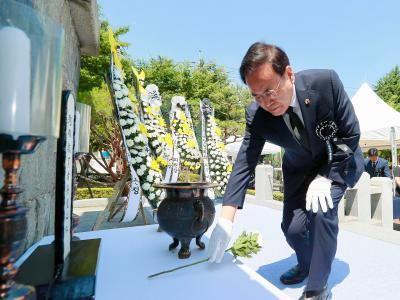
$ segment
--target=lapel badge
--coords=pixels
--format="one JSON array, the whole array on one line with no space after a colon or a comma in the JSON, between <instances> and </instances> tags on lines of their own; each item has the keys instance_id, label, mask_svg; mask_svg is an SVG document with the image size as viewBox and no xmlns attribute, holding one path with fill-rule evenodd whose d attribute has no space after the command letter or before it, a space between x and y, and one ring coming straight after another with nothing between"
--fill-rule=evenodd
<instances>
[{"instance_id":1,"label":"lapel badge","mask_svg":"<svg viewBox=\"0 0 400 300\"><path fill-rule=\"evenodd\" d=\"M306 106L310 105L311 101L309 98L306 98L304 101L304 102Z\"/></svg>"}]
</instances>

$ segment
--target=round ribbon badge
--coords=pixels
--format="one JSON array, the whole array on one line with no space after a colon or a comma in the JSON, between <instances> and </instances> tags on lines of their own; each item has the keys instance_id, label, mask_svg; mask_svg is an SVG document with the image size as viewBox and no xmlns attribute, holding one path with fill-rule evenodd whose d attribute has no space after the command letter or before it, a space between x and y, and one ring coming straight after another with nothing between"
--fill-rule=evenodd
<instances>
[{"instance_id":1,"label":"round ribbon badge","mask_svg":"<svg viewBox=\"0 0 400 300\"><path fill-rule=\"evenodd\" d=\"M316 133L318 137L326 142L326 145L328 157L328 164L331 164L333 157L333 151L331 142L338 148L348 156L349 156L354 153L353 152L342 140L336 137L336 134L338 130L338 129L337 125L332 121L328 120L326 121L322 121L317 125L316 129Z\"/></svg>"},{"instance_id":2,"label":"round ribbon badge","mask_svg":"<svg viewBox=\"0 0 400 300\"><path fill-rule=\"evenodd\" d=\"M328 158L328 164L331 164L333 156L333 150L330 141L334 139L338 130L337 125L332 121L326 120L328 121L323 121L318 124L316 128L316 133L319 138L325 141L327 150Z\"/></svg>"}]
</instances>

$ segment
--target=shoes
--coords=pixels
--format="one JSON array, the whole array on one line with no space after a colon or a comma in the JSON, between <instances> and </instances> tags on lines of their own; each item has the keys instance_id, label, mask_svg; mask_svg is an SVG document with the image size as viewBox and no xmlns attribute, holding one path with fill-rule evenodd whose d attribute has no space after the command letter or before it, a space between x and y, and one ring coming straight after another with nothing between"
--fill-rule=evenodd
<instances>
[{"instance_id":1,"label":"shoes","mask_svg":"<svg viewBox=\"0 0 400 300\"><path fill-rule=\"evenodd\" d=\"M299 299L300 300L329 300L331 295L329 291L326 287L323 290L319 291L305 291Z\"/></svg>"},{"instance_id":2,"label":"shoes","mask_svg":"<svg viewBox=\"0 0 400 300\"><path fill-rule=\"evenodd\" d=\"M282 283L287 285L296 284L302 282L307 276L308 278L308 271L301 271L299 265L296 265L289 270L285 272L285 273L281 275L280 280Z\"/></svg>"}]
</instances>

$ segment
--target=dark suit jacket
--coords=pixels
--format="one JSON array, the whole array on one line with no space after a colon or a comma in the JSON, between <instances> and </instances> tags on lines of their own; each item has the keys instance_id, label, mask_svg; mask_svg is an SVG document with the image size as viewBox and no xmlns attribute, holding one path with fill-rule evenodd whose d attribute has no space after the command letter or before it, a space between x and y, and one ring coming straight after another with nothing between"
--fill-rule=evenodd
<instances>
[{"instance_id":1,"label":"dark suit jacket","mask_svg":"<svg viewBox=\"0 0 400 300\"><path fill-rule=\"evenodd\" d=\"M364 159L359 144L360 133L359 124L352 105L337 74L331 70L307 70L295 74L295 85L298 102L300 106L310 146L310 149L306 149L296 140L284 121L282 116L275 117L263 109L254 101L246 110L246 128L243 142L236 159L233 170L230 176L223 200L223 205L233 205L242 208L250 176L255 168L265 141L279 145L285 149L283 160L284 190L285 201L292 197L298 197L298 192L304 185L308 186L311 180L318 174L331 179L334 183L346 185L351 187L355 185L364 170ZM315 131L317 124L325 120L333 120L338 128L337 136L354 152L349 157L340 150L334 147L333 159L332 164L328 165L326 146L325 142L318 138ZM311 101L309 105L304 104L307 98Z\"/></svg>"},{"instance_id":2,"label":"dark suit jacket","mask_svg":"<svg viewBox=\"0 0 400 300\"><path fill-rule=\"evenodd\" d=\"M366 159L364 163L365 171L369 173L370 177L391 177L389 168L388 163L388 161L380 157L377 158L377 159L375 168L372 167L372 163L370 159Z\"/></svg>"}]
</instances>

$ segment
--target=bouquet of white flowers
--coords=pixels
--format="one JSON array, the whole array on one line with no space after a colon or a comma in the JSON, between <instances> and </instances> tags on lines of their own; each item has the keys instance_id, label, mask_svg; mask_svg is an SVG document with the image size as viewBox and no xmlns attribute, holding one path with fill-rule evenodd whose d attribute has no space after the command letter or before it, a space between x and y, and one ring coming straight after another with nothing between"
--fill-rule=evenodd
<instances>
[{"instance_id":1,"label":"bouquet of white flowers","mask_svg":"<svg viewBox=\"0 0 400 300\"><path fill-rule=\"evenodd\" d=\"M201 156L195 135L192 125L188 119L185 114L186 106L187 104L184 98L180 96L174 96L172 99L173 105L175 106L175 110L173 112L171 120L171 129L175 136L181 161L183 168L189 169L195 171L199 169L201 165Z\"/></svg>"},{"instance_id":2,"label":"bouquet of white flowers","mask_svg":"<svg viewBox=\"0 0 400 300\"><path fill-rule=\"evenodd\" d=\"M153 184L157 184L161 182L162 178L161 170L158 162L150 154L148 150L148 133L145 126L138 117L138 111L136 106L134 106L129 96L130 92L122 80L119 69L114 67L114 78L112 84L115 98L119 113L119 123L125 137L127 146L131 155L131 163L139 178L143 192L146 197L155 209L160 201L165 197L165 192L160 189L153 188Z\"/></svg>"},{"instance_id":3,"label":"bouquet of white flowers","mask_svg":"<svg viewBox=\"0 0 400 300\"><path fill-rule=\"evenodd\" d=\"M252 233L248 233L248 234L244 231L236 240L233 245L229 248L224 251L229 252L233 255L235 259L239 257L251 258L253 254L257 254L261 249L263 245L263 241L260 232ZM202 263L207 262L210 258L206 258L193 263L182 266L172 269L153 274L148 276L149 279L163 274L174 272L174 271L188 267Z\"/></svg>"},{"instance_id":4,"label":"bouquet of white flowers","mask_svg":"<svg viewBox=\"0 0 400 300\"><path fill-rule=\"evenodd\" d=\"M220 195L224 194L229 177L232 170L232 166L227 157L225 150L224 145L221 141L220 136L221 133L219 128L217 126L214 117L211 113L207 113L205 117L206 125L206 129L207 151L209 159L209 165L211 180L219 185L216 190Z\"/></svg>"},{"instance_id":5,"label":"bouquet of white flowers","mask_svg":"<svg viewBox=\"0 0 400 300\"><path fill-rule=\"evenodd\" d=\"M143 111L143 121L148 132L149 146L157 158L157 160L162 168L165 168L172 157L173 146L172 137L168 130L160 110L161 102L162 101L157 86L152 84L146 86L147 95L141 95L141 100Z\"/></svg>"}]
</instances>

